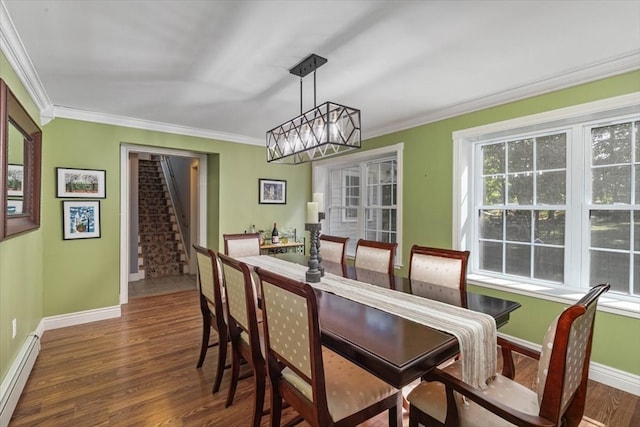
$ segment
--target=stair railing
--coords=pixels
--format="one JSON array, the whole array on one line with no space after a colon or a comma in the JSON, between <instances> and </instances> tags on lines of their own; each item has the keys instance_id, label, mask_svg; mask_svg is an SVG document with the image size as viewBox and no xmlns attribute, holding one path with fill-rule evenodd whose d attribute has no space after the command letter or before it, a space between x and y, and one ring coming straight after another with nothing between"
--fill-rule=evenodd
<instances>
[{"instance_id":1,"label":"stair railing","mask_svg":"<svg viewBox=\"0 0 640 427\"><path fill-rule=\"evenodd\" d=\"M161 155L160 158L161 162L161 166L171 201L178 220L180 238L184 249L185 257L189 258L189 249L185 246L184 234L185 230L190 226L182 207L180 196L180 192L176 183L175 175L169 157L165 155Z\"/></svg>"}]
</instances>

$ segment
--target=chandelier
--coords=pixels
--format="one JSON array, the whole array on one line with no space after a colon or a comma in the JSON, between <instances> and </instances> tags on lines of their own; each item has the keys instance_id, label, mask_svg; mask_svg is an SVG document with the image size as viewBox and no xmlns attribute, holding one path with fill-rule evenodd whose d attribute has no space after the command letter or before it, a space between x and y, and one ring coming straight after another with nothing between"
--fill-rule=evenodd
<instances>
[{"instance_id":1,"label":"chandelier","mask_svg":"<svg viewBox=\"0 0 640 427\"><path fill-rule=\"evenodd\" d=\"M312 53L291 69L290 73L300 77L300 115L266 132L266 141L267 161L290 164L297 164L324 158L350 150L360 148L361 144L361 133L360 110L332 102L326 102L320 105L316 105L316 86L315 71L328 60ZM302 79L312 72L314 77L314 108L306 112L302 112Z\"/></svg>"}]
</instances>

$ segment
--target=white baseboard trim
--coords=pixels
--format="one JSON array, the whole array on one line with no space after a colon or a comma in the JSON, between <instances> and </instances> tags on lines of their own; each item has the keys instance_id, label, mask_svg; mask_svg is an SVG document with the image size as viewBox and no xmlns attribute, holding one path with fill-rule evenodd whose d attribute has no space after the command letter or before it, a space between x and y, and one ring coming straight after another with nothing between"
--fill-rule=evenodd
<instances>
[{"instance_id":1,"label":"white baseboard trim","mask_svg":"<svg viewBox=\"0 0 640 427\"><path fill-rule=\"evenodd\" d=\"M141 280L145 278L145 274L144 270L141 271L136 272L138 273L131 273L130 272L128 281L131 282L133 282Z\"/></svg>"},{"instance_id":2,"label":"white baseboard trim","mask_svg":"<svg viewBox=\"0 0 640 427\"><path fill-rule=\"evenodd\" d=\"M640 397L640 376L623 371L598 363L591 361L589 369L589 379ZM541 346L524 340L501 333L498 335L523 346L537 351L541 351Z\"/></svg>"},{"instance_id":3,"label":"white baseboard trim","mask_svg":"<svg viewBox=\"0 0 640 427\"><path fill-rule=\"evenodd\" d=\"M28 336L2 381L0 385L0 426L8 426L10 420L31 372L40 351L40 341L37 335L32 334Z\"/></svg>"},{"instance_id":4,"label":"white baseboard trim","mask_svg":"<svg viewBox=\"0 0 640 427\"><path fill-rule=\"evenodd\" d=\"M78 325L86 323L120 317L121 315L121 308L118 304L118 306L107 307L103 308L53 316L43 318L41 322L43 332L44 331L70 326Z\"/></svg>"}]
</instances>

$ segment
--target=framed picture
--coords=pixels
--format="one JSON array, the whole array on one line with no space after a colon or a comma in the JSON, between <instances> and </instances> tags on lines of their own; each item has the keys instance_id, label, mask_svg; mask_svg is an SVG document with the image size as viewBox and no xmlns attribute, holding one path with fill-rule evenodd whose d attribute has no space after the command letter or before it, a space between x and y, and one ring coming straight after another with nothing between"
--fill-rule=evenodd
<instances>
[{"instance_id":1,"label":"framed picture","mask_svg":"<svg viewBox=\"0 0 640 427\"><path fill-rule=\"evenodd\" d=\"M259 179L259 204L286 204L286 180Z\"/></svg>"},{"instance_id":2,"label":"framed picture","mask_svg":"<svg viewBox=\"0 0 640 427\"><path fill-rule=\"evenodd\" d=\"M100 238L100 201L62 201L63 211L63 236L64 240L95 238Z\"/></svg>"},{"instance_id":3,"label":"framed picture","mask_svg":"<svg viewBox=\"0 0 640 427\"><path fill-rule=\"evenodd\" d=\"M23 200L21 199L7 199L7 214L10 215L18 215L23 214Z\"/></svg>"},{"instance_id":4,"label":"framed picture","mask_svg":"<svg viewBox=\"0 0 640 427\"><path fill-rule=\"evenodd\" d=\"M56 168L57 186L57 192L56 197L61 198L106 198L106 170L98 170L67 168L61 168Z\"/></svg>"},{"instance_id":5,"label":"framed picture","mask_svg":"<svg viewBox=\"0 0 640 427\"><path fill-rule=\"evenodd\" d=\"M23 196L24 172L23 165L17 164L8 164L7 175L7 196Z\"/></svg>"}]
</instances>

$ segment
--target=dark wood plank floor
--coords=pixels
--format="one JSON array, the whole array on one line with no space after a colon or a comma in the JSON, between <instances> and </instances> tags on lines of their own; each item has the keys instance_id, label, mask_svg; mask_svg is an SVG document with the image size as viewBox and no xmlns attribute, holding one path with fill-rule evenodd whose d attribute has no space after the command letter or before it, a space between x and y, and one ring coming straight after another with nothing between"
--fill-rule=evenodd
<instances>
[{"instance_id":1,"label":"dark wood plank floor","mask_svg":"<svg viewBox=\"0 0 640 427\"><path fill-rule=\"evenodd\" d=\"M216 348L210 349L203 367L196 369L201 333L201 318L196 290L191 290L164 295L133 299L123 309L122 318L48 331L42 338L42 350L11 421L10 426L174 426L246 426L250 424L252 401L252 380L240 381L234 404L229 408L224 407L229 378L227 370L219 394L211 394ZM640 425L640 400L634 396L591 381L583 426L602 426L623 427ZM533 385L535 365L530 359L522 358L518 361L518 380L527 385ZM381 415L364 425L370 427L387 426L386 415ZM283 420L291 419L295 415L289 409ZM268 416L264 416L261 425L268 426Z\"/></svg>"}]
</instances>

